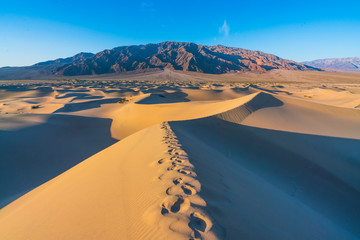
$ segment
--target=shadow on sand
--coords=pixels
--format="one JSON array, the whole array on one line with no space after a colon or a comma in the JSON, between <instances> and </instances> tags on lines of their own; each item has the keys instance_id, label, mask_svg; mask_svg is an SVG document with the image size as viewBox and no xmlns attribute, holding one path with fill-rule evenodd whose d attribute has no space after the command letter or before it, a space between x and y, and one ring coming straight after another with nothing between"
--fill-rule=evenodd
<instances>
[{"instance_id":1,"label":"shadow on sand","mask_svg":"<svg viewBox=\"0 0 360 240\"><path fill-rule=\"evenodd\" d=\"M208 204L207 209L216 219L220 218L228 239L236 238L241 233L244 239L303 239L316 236L320 239L340 239L338 235L330 235L341 232L342 239L353 239L360 236L360 140L280 131L246 126L214 117L186 121L170 122L170 126L189 155L198 175L198 179L202 185L201 195ZM252 231L265 221L268 225L260 231ZM292 229L291 233L281 232L276 229Z\"/></svg>"},{"instance_id":2,"label":"shadow on sand","mask_svg":"<svg viewBox=\"0 0 360 240\"><path fill-rule=\"evenodd\" d=\"M64 115L56 115L50 115L48 120L44 123L34 126L13 131L0 131L0 150L1 154L0 163L0 207L4 206L23 194L60 174L89 157L111 145L117 141L111 137L110 129L111 119L105 119Z\"/></svg>"},{"instance_id":3,"label":"shadow on sand","mask_svg":"<svg viewBox=\"0 0 360 240\"><path fill-rule=\"evenodd\" d=\"M106 99L89 101L78 103L71 103L65 104L65 106L55 111L55 113L68 112L73 112L97 108L101 107L102 104L107 104L114 103L118 102L119 98L109 98L111 99Z\"/></svg>"},{"instance_id":4,"label":"shadow on sand","mask_svg":"<svg viewBox=\"0 0 360 240\"><path fill-rule=\"evenodd\" d=\"M152 93L151 92L150 96L143 99L135 103L140 104L154 104L171 103L183 102L187 102L191 101L187 98L185 98L189 95L185 93L180 91L169 93L165 91L162 92Z\"/></svg>"}]
</instances>

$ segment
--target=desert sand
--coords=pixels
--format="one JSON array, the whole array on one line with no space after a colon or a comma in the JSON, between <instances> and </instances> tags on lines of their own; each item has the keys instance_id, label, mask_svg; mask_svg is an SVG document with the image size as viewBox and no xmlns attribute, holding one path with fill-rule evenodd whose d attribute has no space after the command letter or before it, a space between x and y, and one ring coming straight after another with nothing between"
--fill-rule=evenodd
<instances>
[{"instance_id":1,"label":"desert sand","mask_svg":"<svg viewBox=\"0 0 360 240\"><path fill-rule=\"evenodd\" d=\"M360 239L360 75L349 75L337 73L312 73L274 72L264 75L241 75L238 79L232 74L218 76L218 80L212 75L165 71L159 73L128 75L117 80L112 75L105 79L0 81L0 240L111 239ZM319 77L328 80L319 82Z\"/></svg>"}]
</instances>

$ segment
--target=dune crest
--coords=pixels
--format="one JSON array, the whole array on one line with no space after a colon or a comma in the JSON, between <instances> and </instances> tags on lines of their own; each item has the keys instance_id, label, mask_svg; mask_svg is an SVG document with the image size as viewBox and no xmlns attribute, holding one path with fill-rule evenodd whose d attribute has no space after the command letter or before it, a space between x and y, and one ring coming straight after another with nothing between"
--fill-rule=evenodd
<instances>
[{"instance_id":1,"label":"dune crest","mask_svg":"<svg viewBox=\"0 0 360 240\"><path fill-rule=\"evenodd\" d=\"M163 138L163 143L167 145L169 155L157 162L162 165L162 169L167 168L158 178L162 181L167 182L168 187L166 191L167 196L162 204L161 214L168 218L173 219L169 227L172 231L177 232L191 239L217 239L217 238L212 231L213 226L213 222L206 212L206 203L199 195L201 188L201 184L196 178L197 175L193 166L190 162L186 153L182 149L180 144L167 122L163 122L160 127L166 132Z\"/></svg>"}]
</instances>

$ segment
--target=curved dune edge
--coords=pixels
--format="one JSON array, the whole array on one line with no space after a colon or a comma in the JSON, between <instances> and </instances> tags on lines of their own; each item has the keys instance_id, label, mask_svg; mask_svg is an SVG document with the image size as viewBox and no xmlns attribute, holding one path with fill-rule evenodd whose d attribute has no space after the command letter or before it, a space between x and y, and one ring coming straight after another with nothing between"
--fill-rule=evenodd
<instances>
[{"instance_id":1,"label":"curved dune edge","mask_svg":"<svg viewBox=\"0 0 360 240\"><path fill-rule=\"evenodd\" d=\"M222 112L218 114L216 114L213 116L223 120L235 123L240 123L251 114L256 111L264 108L273 107L278 107L283 105L283 102L271 95L263 92L258 92L254 97L247 102L239 106L227 111Z\"/></svg>"},{"instance_id":2,"label":"curved dune edge","mask_svg":"<svg viewBox=\"0 0 360 240\"><path fill-rule=\"evenodd\" d=\"M135 102L131 102L116 110L109 116L113 121L111 128L112 137L118 139L122 139L144 128L166 121L174 121L187 120L206 117L230 110L246 103L258 95L259 91L245 96L230 100L222 101L211 101L185 102L165 104L157 104L151 105L136 104ZM141 99L140 96L137 100ZM143 97L149 96L147 95Z\"/></svg>"}]
</instances>

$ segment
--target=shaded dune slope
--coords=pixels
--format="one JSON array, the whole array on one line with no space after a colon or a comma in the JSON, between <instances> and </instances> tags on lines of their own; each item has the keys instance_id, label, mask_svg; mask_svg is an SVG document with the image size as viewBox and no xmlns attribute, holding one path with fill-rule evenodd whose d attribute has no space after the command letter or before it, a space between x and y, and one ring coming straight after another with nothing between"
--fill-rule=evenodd
<instances>
[{"instance_id":1,"label":"shaded dune slope","mask_svg":"<svg viewBox=\"0 0 360 240\"><path fill-rule=\"evenodd\" d=\"M36 123L36 125L8 131L0 130L0 149L2 161L0 161L0 208L17 198L26 192L55 177L101 150L113 144L116 140L111 137L110 133L111 119L94 118L64 115L40 115L28 116L27 121L40 117L44 118L44 123ZM17 121L16 117L11 121Z\"/></svg>"},{"instance_id":2,"label":"shaded dune slope","mask_svg":"<svg viewBox=\"0 0 360 240\"><path fill-rule=\"evenodd\" d=\"M356 109L351 109L326 105L312 102L304 101L284 96L272 95L282 102L281 106L259 109L258 111L254 112L241 122L241 124L250 126L276 130L317 135L359 139L360 137L360 112Z\"/></svg>"},{"instance_id":3,"label":"shaded dune slope","mask_svg":"<svg viewBox=\"0 0 360 240\"><path fill-rule=\"evenodd\" d=\"M204 198L208 205L207 210L225 229L227 239L236 239L239 235L245 239L357 239L359 235L359 218L360 208L358 203L360 199L359 184L359 177L360 172L359 163L360 155L357 150L360 145L360 140L284 132L246 126L232 122L247 114L249 110L240 108L231 112L240 111L233 116L229 113L223 113L209 118L169 123L187 152L192 163L197 170L198 178L202 185Z\"/></svg>"},{"instance_id":4,"label":"shaded dune slope","mask_svg":"<svg viewBox=\"0 0 360 240\"><path fill-rule=\"evenodd\" d=\"M215 117L231 122L238 123L242 122L244 119L254 112L261 109L271 107L275 107L282 106L283 104L284 103L271 95L261 92L259 92L255 97L246 103L240 106L230 110L215 115Z\"/></svg>"}]
</instances>

